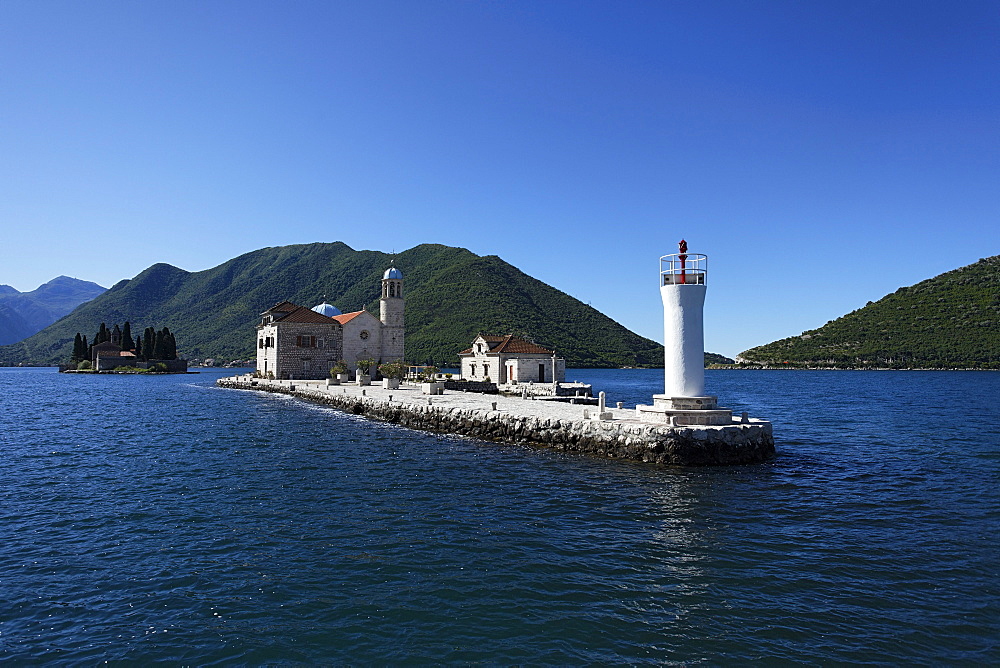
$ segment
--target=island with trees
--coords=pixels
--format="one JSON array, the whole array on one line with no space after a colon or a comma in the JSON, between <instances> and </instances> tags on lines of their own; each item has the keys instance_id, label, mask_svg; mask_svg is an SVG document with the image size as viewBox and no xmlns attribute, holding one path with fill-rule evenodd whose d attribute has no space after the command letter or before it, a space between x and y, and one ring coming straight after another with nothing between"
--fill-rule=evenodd
<instances>
[{"instance_id":1,"label":"island with trees","mask_svg":"<svg viewBox=\"0 0 1000 668\"><path fill-rule=\"evenodd\" d=\"M178 358L176 340L167 326L159 330L149 326L133 337L131 323L126 321L122 327L115 323L111 330L102 322L99 329L90 340L79 332L75 335L72 354L69 364L60 365L60 371L94 373L110 372L117 373L187 373L187 360Z\"/></svg>"}]
</instances>

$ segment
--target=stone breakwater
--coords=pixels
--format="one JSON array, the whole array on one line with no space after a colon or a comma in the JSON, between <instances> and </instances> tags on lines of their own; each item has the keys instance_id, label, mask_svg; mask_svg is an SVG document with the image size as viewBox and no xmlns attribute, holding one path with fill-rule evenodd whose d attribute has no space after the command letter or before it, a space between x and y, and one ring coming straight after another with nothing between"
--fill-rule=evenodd
<instances>
[{"instance_id":1,"label":"stone breakwater","mask_svg":"<svg viewBox=\"0 0 1000 668\"><path fill-rule=\"evenodd\" d=\"M534 445L587 455L669 465L730 465L762 462L775 454L771 423L759 420L722 426L675 427L639 422L633 410L613 409L609 420L588 419L583 406L464 393L453 393L431 397L421 394L418 385L390 390L377 386L327 386L321 381L274 381L238 376L219 379L217 385L226 388L281 393L328 406L350 413L415 429L463 435L493 441Z\"/></svg>"}]
</instances>

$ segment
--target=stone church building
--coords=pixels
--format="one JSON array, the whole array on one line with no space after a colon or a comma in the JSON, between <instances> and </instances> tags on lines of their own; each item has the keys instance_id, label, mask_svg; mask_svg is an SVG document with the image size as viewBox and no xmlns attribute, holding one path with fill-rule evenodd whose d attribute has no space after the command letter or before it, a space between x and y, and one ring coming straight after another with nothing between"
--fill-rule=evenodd
<instances>
[{"instance_id":1,"label":"stone church building","mask_svg":"<svg viewBox=\"0 0 1000 668\"><path fill-rule=\"evenodd\" d=\"M404 361L404 317L403 276L399 269L391 266L384 274L381 283L380 314L378 318L364 310L344 314L334 306L324 302L310 309L287 301L281 302L262 313L257 329L257 370L266 377L272 376L276 379L320 379L328 377L330 369L340 360L345 361L353 374L356 370L358 360L372 359L378 364L394 361Z\"/></svg>"}]
</instances>

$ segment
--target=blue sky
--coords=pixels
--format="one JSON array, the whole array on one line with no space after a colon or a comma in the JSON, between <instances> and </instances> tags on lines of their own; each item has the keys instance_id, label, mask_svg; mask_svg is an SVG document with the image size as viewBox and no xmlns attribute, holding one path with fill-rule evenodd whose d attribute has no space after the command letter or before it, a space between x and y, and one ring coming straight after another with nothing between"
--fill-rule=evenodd
<instances>
[{"instance_id":1,"label":"blue sky","mask_svg":"<svg viewBox=\"0 0 1000 668\"><path fill-rule=\"evenodd\" d=\"M662 314L657 291L658 258L686 237L692 251L710 255L705 348L728 355L815 327L898 288L1000 252L1000 3L892 1L490 2L62 2L1 0L0 13L0 281L25 292L62 273L108 286L159 261L197 272L263 246L340 240L357 249L402 250L429 241L495 255L591 305L645 336L661 340Z\"/></svg>"}]
</instances>

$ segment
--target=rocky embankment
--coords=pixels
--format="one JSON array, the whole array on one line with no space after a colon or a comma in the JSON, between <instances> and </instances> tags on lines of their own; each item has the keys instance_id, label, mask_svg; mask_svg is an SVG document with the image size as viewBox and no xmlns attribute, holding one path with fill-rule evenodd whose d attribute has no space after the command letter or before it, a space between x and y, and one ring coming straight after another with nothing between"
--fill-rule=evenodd
<instances>
[{"instance_id":1,"label":"rocky embankment","mask_svg":"<svg viewBox=\"0 0 1000 668\"><path fill-rule=\"evenodd\" d=\"M756 463L767 460L775 451L771 423L759 420L723 426L673 427L641 422L629 416L635 413L623 409L612 412L616 417L607 421L568 416L567 407L531 401L519 405L516 400L498 401L496 396L457 394L430 397L421 395L417 389L384 390L378 387L328 387L316 381L270 381L241 376L218 379L218 385L227 388L281 393L333 407L343 411L416 429L469 436L494 441L535 445L594 456L670 465L726 465Z\"/></svg>"}]
</instances>

